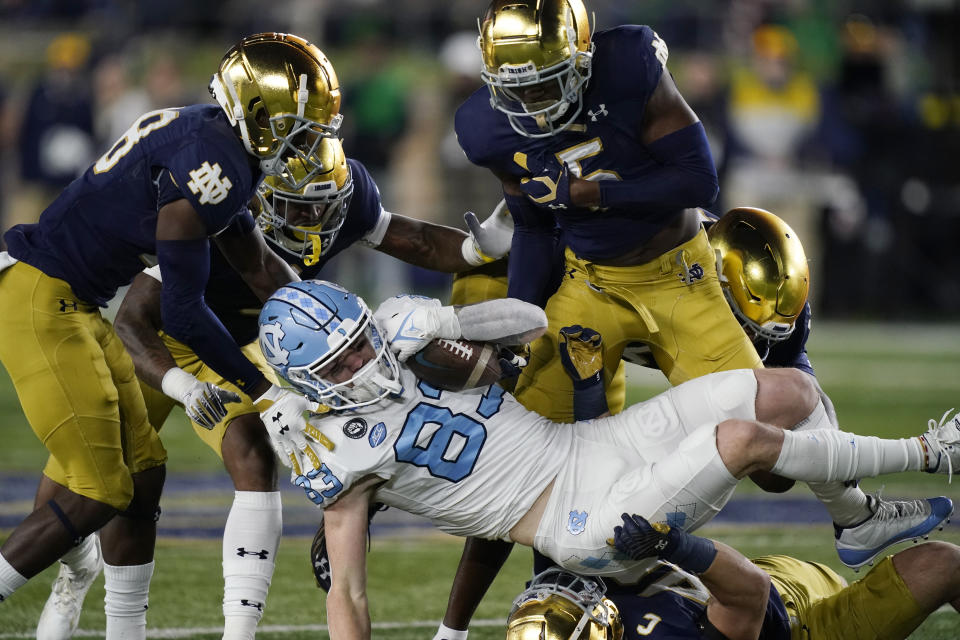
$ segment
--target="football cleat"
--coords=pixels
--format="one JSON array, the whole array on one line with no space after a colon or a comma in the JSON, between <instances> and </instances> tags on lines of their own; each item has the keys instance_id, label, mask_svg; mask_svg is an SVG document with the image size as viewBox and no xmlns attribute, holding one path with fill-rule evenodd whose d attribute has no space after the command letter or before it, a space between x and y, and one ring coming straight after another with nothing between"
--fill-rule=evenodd
<instances>
[{"instance_id":1,"label":"football cleat","mask_svg":"<svg viewBox=\"0 0 960 640\"><path fill-rule=\"evenodd\" d=\"M886 548L896 543L910 539L915 541L920 538L926 538L933 529L943 529L953 511L953 503L949 498L939 497L902 501L892 501L869 497L875 514L859 525L843 528L835 526L835 544L840 560L847 566L856 570L867 564L873 564L873 560Z\"/></svg>"},{"instance_id":2,"label":"football cleat","mask_svg":"<svg viewBox=\"0 0 960 640\"><path fill-rule=\"evenodd\" d=\"M80 545L88 548L81 561L73 566L61 562L58 575L40 616L36 634L37 640L69 640L73 635L77 627L85 596L102 569L103 563L99 540L97 534L91 534Z\"/></svg>"},{"instance_id":3,"label":"football cleat","mask_svg":"<svg viewBox=\"0 0 960 640\"><path fill-rule=\"evenodd\" d=\"M919 437L924 450L926 471L932 473L947 473L951 483L954 467L960 468L960 414L956 414L951 418L947 417L955 410L952 408L944 413L939 423L933 419L928 420L928 431Z\"/></svg>"}]
</instances>

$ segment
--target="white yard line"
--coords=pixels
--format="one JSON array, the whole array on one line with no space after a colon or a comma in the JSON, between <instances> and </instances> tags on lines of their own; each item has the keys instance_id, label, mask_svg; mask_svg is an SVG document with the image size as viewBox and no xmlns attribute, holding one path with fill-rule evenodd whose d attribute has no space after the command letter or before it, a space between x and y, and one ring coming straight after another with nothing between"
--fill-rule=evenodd
<instances>
[{"instance_id":1,"label":"white yard line","mask_svg":"<svg viewBox=\"0 0 960 640\"><path fill-rule=\"evenodd\" d=\"M195 627L191 628L147 628L147 638L177 639L188 638L203 634L222 634L223 627ZM328 631L327 624L309 624L307 625L261 625L256 629L260 633L290 633L299 632ZM372 628L376 630L415 628L437 628L439 623L437 620L425 621L393 622L372 622ZM0 640L11 640L32 639L36 637L34 632L22 632L20 633L0 633ZM505 620L499 619L473 620L470 627L493 627L505 625ZM103 638L105 632L85 629L77 629L72 637Z\"/></svg>"}]
</instances>

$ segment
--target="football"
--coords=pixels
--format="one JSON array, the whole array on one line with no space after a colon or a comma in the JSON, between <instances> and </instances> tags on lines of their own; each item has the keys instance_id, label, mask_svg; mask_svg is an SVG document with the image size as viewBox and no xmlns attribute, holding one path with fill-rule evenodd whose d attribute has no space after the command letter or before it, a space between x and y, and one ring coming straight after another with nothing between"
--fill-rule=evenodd
<instances>
[{"instance_id":1,"label":"football","mask_svg":"<svg viewBox=\"0 0 960 640\"><path fill-rule=\"evenodd\" d=\"M460 339L455 340L441 339L434 339L418 352L407 359L406 364L417 377L437 388L456 391L489 385L497 381L502 377L497 346L489 343Z\"/></svg>"}]
</instances>

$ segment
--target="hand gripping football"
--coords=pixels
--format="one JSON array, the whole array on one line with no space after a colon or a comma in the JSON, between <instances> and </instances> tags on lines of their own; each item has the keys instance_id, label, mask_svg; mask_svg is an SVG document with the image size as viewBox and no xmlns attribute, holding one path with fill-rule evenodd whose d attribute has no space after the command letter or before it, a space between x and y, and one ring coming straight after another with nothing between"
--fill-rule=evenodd
<instances>
[{"instance_id":1,"label":"hand gripping football","mask_svg":"<svg viewBox=\"0 0 960 640\"><path fill-rule=\"evenodd\" d=\"M456 340L444 339L434 339L425 347L407 359L406 364L417 377L437 388L456 391L489 385L499 380L502 376L497 347L489 343L461 339Z\"/></svg>"}]
</instances>

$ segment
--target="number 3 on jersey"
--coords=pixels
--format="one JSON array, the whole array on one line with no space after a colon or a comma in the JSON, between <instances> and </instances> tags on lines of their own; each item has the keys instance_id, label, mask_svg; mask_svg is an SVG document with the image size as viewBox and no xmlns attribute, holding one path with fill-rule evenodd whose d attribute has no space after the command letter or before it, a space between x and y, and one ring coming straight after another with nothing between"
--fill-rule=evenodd
<instances>
[{"instance_id":1,"label":"number 3 on jersey","mask_svg":"<svg viewBox=\"0 0 960 640\"><path fill-rule=\"evenodd\" d=\"M435 405L428 402L421 402L409 412L400 434L393 445L397 460L426 468L433 475L456 483L471 474L486 438L486 430L482 422L464 413L454 413L448 408ZM491 385L481 399L475 411L480 418L488 419L499 411L504 392L498 385ZM421 381L417 388L428 398L439 399L441 392Z\"/></svg>"}]
</instances>

